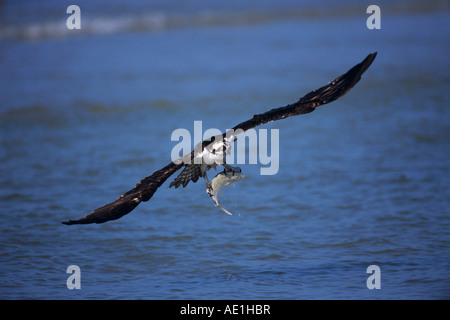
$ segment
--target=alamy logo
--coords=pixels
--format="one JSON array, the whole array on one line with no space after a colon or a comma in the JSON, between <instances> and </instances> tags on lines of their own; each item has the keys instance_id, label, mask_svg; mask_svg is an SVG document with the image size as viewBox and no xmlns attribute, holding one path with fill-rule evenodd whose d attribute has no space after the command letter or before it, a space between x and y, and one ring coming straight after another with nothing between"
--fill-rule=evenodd
<instances>
[{"instance_id":1,"label":"alamy logo","mask_svg":"<svg viewBox=\"0 0 450 320\"><path fill-rule=\"evenodd\" d=\"M260 175L274 175L278 172L279 166L279 129L270 129L270 140L267 129L250 129L244 132L239 129L235 131L228 129L226 135L229 139L231 149L227 149L226 164L238 164L261 164ZM180 141L173 148L171 154L171 159L174 163L183 156L188 154L193 150L193 146L195 146L194 152L201 152L201 145L198 143L213 137L219 136L223 133L219 129L211 128L203 132L202 121L194 121L193 138L190 131L183 128L179 128L173 131L171 137L171 141ZM235 140L231 138L239 134L239 137ZM248 149L248 161L247 163L246 151ZM205 161L200 158L193 161L203 161Z\"/></svg>"},{"instance_id":2,"label":"alamy logo","mask_svg":"<svg viewBox=\"0 0 450 320\"><path fill-rule=\"evenodd\" d=\"M71 274L68 278L67 277L66 284L67 288L71 290L76 289L81 289L81 271L78 265L71 265L67 267L66 273Z\"/></svg>"},{"instance_id":3,"label":"alamy logo","mask_svg":"<svg viewBox=\"0 0 450 320\"><path fill-rule=\"evenodd\" d=\"M69 7L68 5L66 12L67 14L71 14L67 19L66 23L67 29L81 29L81 11L79 6L75 5L70 5Z\"/></svg>"},{"instance_id":4,"label":"alamy logo","mask_svg":"<svg viewBox=\"0 0 450 320\"><path fill-rule=\"evenodd\" d=\"M371 274L368 278L366 282L367 288L371 290L374 289L381 289L381 271L378 265L371 265L367 268L366 273Z\"/></svg>"},{"instance_id":5,"label":"alamy logo","mask_svg":"<svg viewBox=\"0 0 450 320\"><path fill-rule=\"evenodd\" d=\"M377 29L381 29L381 10L379 6L375 5L371 5L367 8L366 13L368 14L372 14L367 18L366 25L369 30Z\"/></svg>"}]
</instances>

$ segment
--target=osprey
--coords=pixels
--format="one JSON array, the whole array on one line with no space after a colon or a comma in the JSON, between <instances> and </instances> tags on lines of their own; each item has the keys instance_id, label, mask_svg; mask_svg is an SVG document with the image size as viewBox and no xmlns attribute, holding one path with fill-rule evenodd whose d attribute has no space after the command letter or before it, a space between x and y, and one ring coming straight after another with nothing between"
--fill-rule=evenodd
<instances>
[{"instance_id":1,"label":"osprey","mask_svg":"<svg viewBox=\"0 0 450 320\"><path fill-rule=\"evenodd\" d=\"M264 113L255 115L250 119L239 124L225 133L203 141L196 146L192 152L170 163L161 169L156 171L151 175L142 179L134 188L120 196L113 202L100 207L78 220L72 220L61 222L66 225L79 224L102 223L112 220L116 220L129 213L141 203L149 200L160 186L172 175L184 166L183 170L179 175L169 186L177 188L181 185L185 188L190 181L195 183L201 176L205 179L208 191L212 187L208 179L206 173L210 168L214 168L218 165L222 165L228 170L235 170L224 161L230 146L236 135L250 129L272 121L280 120L288 117L312 112L319 106L329 103L344 95L360 80L362 75L373 62L377 54L376 52L368 55L361 63L356 65L344 74L322 87L308 93L296 102L283 107L272 109Z\"/></svg>"}]
</instances>

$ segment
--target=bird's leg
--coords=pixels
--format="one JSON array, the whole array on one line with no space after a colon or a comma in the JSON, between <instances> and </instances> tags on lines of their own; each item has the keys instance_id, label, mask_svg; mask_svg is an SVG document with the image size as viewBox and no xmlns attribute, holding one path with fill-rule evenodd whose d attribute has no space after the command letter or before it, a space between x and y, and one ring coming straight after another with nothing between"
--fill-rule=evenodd
<instances>
[{"instance_id":1,"label":"bird's leg","mask_svg":"<svg viewBox=\"0 0 450 320\"><path fill-rule=\"evenodd\" d=\"M206 190L209 195L212 191L212 188L211 183L208 178L206 172L205 172L203 176L205 180L206 186Z\"/></svg>"}]
</instances>

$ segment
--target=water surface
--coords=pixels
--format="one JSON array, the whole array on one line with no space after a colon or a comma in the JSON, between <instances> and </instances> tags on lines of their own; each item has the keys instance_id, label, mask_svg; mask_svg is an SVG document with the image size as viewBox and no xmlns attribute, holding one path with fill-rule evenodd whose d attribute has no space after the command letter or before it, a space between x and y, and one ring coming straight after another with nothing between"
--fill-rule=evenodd
<instances>
[{"instance_id":1,"label":"water surface","mask_svg":"<svg viewBox=\"0 0 450 320\"><path fill-rule=\"evenodd\" d=\"M449 299L450 243L449 138L449 7L439 2L382 2L382 30L367 30L365 8L354 0L337 7L285 1L281 7L274 2L210 2L184 6L183 2L153 2L129 1L127 7L114 1L78 2L82 10L82 30L65 30L65 9L71 2L6 2L0 10L0 114L1 204L0 298L8 299ZM151 199L120 220L99 225L65 226L60 221L79 218L133 187L141 178L170 163L171 132L179 127L193 130L194 120L203 120L203 127L224 130L260 112L293 102L307 92L324 85L376 50L379 55L360 83L345 97L310 114L269 124L264 129L280 129L280 169L275 176L260 176L261 164L240 166L247 178L225 189L221 201L235 215L229 216L213 206L202 181L183 189L169 189L167 181ZM379 265L381 272L381 290L369 290L366 285L368 265ZM66 268L73 264L81 268L81 290L68 290Z\"/></svg>"}]
</instances>

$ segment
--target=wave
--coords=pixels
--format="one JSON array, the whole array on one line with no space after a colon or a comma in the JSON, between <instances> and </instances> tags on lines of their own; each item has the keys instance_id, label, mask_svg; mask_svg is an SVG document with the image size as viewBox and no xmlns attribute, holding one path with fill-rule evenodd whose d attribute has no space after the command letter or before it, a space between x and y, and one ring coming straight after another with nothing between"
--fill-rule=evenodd
<instances>
[{"instance_id":1,"label":"wave","mask_svg":"<svg viewBox=\"0 0 450 320\"><path fill-rule=\"evenodd\" d=\"M0 37L14 39L38 39L56 37L61 37L77 35L94 34L108 34L131 31L151 31L167 28L167 17L161 14L145 14L139 17L132 16L112 17L107 17L81 18L81 29L77 30L68 29L66 25L66 20L38 22L29 23L24 25L11 25L0 27Z\"/></svg>"},{"instance_id":2,"label":"wave","mask_svg":"<svg viewBox=\"0 0 450 320\"><path fill-rule=\"evenodd\" d=\"M20 108L12 109L7 110L0 112L0 125L4 128L8 126L15 126L28 127L38 125L48 127L60 127L65 125L69 119L69 116L65 113L58 112L47 107L37 104L38 105L25 106Z\"/></svg>"},{"instance_id":3,"label":"wave","mask_svg":"<svg viewBox=\"0 0 450 320\"><path fill-rule=\"evenodd\" d=\"M149 32L196 27L202 27L232 25L254 24L286 19L297 19L301 18L306 19L312 15L307 12L251 12L214 12L207 11L193 14L169 14L161 12L154 12L142 13L135 15L122 15L87 17L81 16L81 28L77 30L68 29L66 26L66 20L33 22L22 25L9 25L0 27L0 38L32 40L47 38L100 34L100 35L121 33L128 32Z\"/></svg>"},{"instance_id":4,"label":"wave","mask_svg":"<svg viewBox=\"0 0 450 320\"><path fill-rule=\"evenodd\" d=\"M81 17L81 30L71 30L66 27L66 20L69 16L57 20L50 18L44 21L25 22L4 24L0 26L0 38L33 40L47 38L99 34L113 34L125 32L148 32L182 28L254 24L293 19L325 19L366 15L365 9L359 5L347 3L339 6L335 5L285 8L278 10L260 8L248 10L234 11L223 11L214 9L183 13L177 12L150 11L130 12L116 12L110 15L90 16L82 10ZM448 9L449 5L445 2L436 0L423 3L414 1L407 3L398 3L383 7L384 12L395 13L401 13L422 12Z\"/></svg>"}]
</instances>

